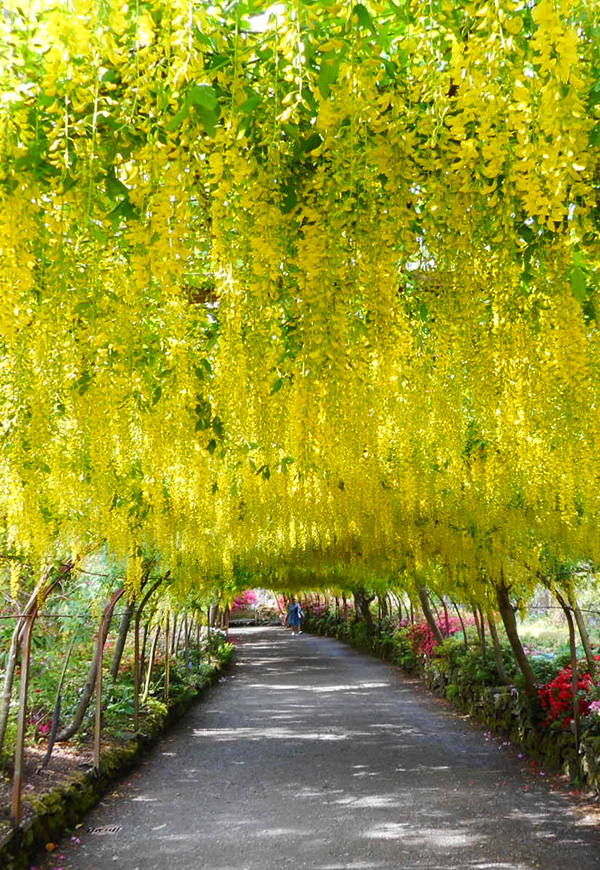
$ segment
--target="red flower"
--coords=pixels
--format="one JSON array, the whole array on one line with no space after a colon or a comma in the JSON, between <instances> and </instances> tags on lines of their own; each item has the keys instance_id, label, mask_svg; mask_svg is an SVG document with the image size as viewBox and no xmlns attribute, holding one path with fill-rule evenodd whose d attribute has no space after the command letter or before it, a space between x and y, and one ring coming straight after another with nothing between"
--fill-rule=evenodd
<instances>
[{"instance_id":1,"label":"red flower","mask_svg":"<svg viewBox=\"0 0 600 870\"><path fill-rule=\"evenodd\" d=\"M567 728L573 718L573 681L572 666L567 666L550 682L539 688L540 701L547 714L544 725L548 726L555 722L560 723L563 730ZM579 698L579 714L584 715L588 713L592 698L588 695L594 686L594 681L588 670L587 662L578 662L577 694ZM600 656L595 656L596 660L600 660Z\"/></svg>"}]
</instances>

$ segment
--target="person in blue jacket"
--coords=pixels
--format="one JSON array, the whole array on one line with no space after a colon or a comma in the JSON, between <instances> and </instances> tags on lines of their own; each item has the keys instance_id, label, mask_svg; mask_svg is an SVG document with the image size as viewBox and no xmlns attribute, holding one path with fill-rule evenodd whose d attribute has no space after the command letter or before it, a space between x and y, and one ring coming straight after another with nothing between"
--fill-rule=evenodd
<instances>
[{"instance_id":1,"label":"person in blue jacket","mask_svg":"<svg viewBox=\"0 0 600 870\"><path fill-rule=\"evenodd\" d=\"M301 634L301 624L303 613L300 605L295 598L292 598L288 606L288 626L291 628L292 634Z\"/></svg>"}]
</instances>

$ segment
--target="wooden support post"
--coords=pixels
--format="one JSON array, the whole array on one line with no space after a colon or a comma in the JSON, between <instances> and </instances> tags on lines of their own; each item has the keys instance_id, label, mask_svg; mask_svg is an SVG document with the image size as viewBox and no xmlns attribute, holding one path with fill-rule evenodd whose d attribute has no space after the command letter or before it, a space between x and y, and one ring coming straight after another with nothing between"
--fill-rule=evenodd
<instances>
[{"instance_id":1,"label":"wooden support post","mask_svg":"<svg viewBox=\"0 0 600 870\"><path fill-rule=\"evenodd\" d=\"M180 650L181 643L181 639L183 632L185 624L182 618L179 622L179 626L175 643L174 650L175 657L177 657Z\"/></svg>"},{"instance_id":2,"label":"wooden support post","mask_svg":"<svg viewBox=\"0 0 600 870\"><path fill-rule=\"evenodd\" d=\"M106 620L106 615L103 613L100 623L97 640L97 665L95 691L95 719L94 732L93 755L93 766L97 773L99 769L100 765L101 736L102 724L102 698L103 664L104 635Z\"/></svg>"},{"instance_id":3,"label":"wooden support post","mask_svg":"<svg viewBox=\"0 0 600 870\"><path fill-rule=\"evenodd\" d=\"M23 611L24 615L19 618L15 627L5 663L4 687L0 704L0 753L3 747L8 723L14 676L19 648L23 638L27 619L34 609L38 610L41 605L48 597L57 585L62 577L72 570L74 563L72 559L59 567L58 573L52 577L52 570L47 571L42 579L33 591Z\"/></svg>"},{"instance_id":4,"label":"wooden support post","mask_svg":"<svg viewBox=\"0 0 600 870\"><path fill-rule=\"evenodd\" d=\"M164 692L164 697L165 703L168 707L169 698L170 680L170 617L167 613L165 632L165 666L164 673L165 677Z\"/></svg>"},{"instance_id":5,"label":"wooden support post","mask_svg":"<svg viewBox=\"0 0 600 870\"><path fill-rule=\"evenodd\" d=\"M463 636L463 644L466 650L469 648L468 640L466 628L462 615L458 606L456 602L452 599L450 599L453 606L457 614L460 623Z\"/></svg>"},{"instance_id":6,"label":"wooden support post","mask_svg":"<svg viewBox=\"0 0 600 870\"><path fill-rule=\"evenodd\" d=\"M160 632L160 624L156 628L154 636L152 641L148 666L146 673L146 677L142 701L146 702L148 696L152 674Z\"/></svg>"},{"instance_id":7,"label":"wooden support post","mask_svg":"<svg viewBox=\"0 0 600 870\"><path fill-rule=\"evenodd\" d=\"M482 657L485 664L487 660L487 651L486 632L485 617L482 609L480 606L479 612L481 631L482 653Z\"/></svg>"},{"instance_id":8,"label":"wooden support post","mask_svg":"<svg viewBox=\"0 0 600 870\"><path fill-rule=\"evenodd\" d=\"M134 625L134 730L137 734L139 730L140 708L139 698L140 694L141 674L140 643L140 616L139 611L136 615Z\"/></svg>"},{"instance_id":9,"label":"wooden support post","mask_svg":"<svg viewBox=\"0 0 600 870\"><path fill-rule=\"evenodd\" d=\"M577 647L575 627L575 622L572 610L567 600L556 590L554 593L565 614L568 624L572 674L572 699L573 729L576 753L576 761L577 775L579 776L581 772L581 764L579 752L580 748L581 726L580 720L579 677L579 670L577 656Z\"/></svg>"},{"instance_id":10,"label":"wooden support post","mask_svg":"<svg viewBox=\"0 0 600 870\"><path fill-rule=\"evenodd\" d=\"M177 643L178 637L177 633L178 623L177 614L175 613L173 617L173 621L172 630L170 633L171 639L171 645L170 647L171 655L176 655L177 651Z\"/></svg>"},{"instance_id":11,"label":"wooden support post","mask_svg":"<svg viewBox=\"0 0 600 870\"><path fill-rule=\"evenodd\" d=\"M126 591L122 587L114 592L106 606L101 618L97 641L96 657L97 665L95 687L95 718L93 752L93 766L95 771L99 772L100 762L102 719L102 693L103 671L103 653L115 606Z\"/></svg>"},{"instance_id":12,"label":"wooden support post","mask_svg":"<svg viewBox=\"0 0 600 870\"><path fill-rule=\"evenodd\" d=\"M139 730L140 708L140 693L142 677L143 659L145 655L145 642L147 634L147 629L144 639L144 646L143 655L140 657L140 645L139 640L141 619L143 610L152 595L163 581L169 577L170 572L167 572L164 576L159 578L150 588L145 594L140 603L135 614L134 633L134 728L136 732Z\"/></svg>"},{"instance_id":13,"label":"wooden support post","mask_svg":"<svg viewBox=\"0 0 600 870\"><path fill-rule=\"evenodd\" d=\"M25 755L24 751L26 730L28 690L31 656L31 646L33 627L38 611L37 604L34 604L31 611L26 618L21 649L21 676L18 721L14 766L13 787L11 809L11 820L15 828L20 827L22 815L22 794L24 774Z\"/></svg>"}]
</instances>

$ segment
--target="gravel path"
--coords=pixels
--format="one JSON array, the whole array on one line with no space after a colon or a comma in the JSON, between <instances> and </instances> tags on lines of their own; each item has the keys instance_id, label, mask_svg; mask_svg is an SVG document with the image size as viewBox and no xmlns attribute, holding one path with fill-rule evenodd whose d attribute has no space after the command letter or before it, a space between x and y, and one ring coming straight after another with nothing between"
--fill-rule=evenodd
<instances>
[{"instance_id":1,"label":"gravel path","mask_svg":"<svg viewBox=\"0 0 600 870\"><path fill-rule=\"evenodd\" d=\"M544 778L524 774L513 747L503 747L395 670L330 639L305 635L293 637L280 628L236 630L238 661L227 677L164 740L144 765L91 813L77 843L68 841L39 866L44 869L103 870L280 870L290 867L309 870L467 870L600 870L600 830L582 820L563 795L553 793ZM117 833L89 833L87 829L122 826Z\"/></svg>"}]
</instances>

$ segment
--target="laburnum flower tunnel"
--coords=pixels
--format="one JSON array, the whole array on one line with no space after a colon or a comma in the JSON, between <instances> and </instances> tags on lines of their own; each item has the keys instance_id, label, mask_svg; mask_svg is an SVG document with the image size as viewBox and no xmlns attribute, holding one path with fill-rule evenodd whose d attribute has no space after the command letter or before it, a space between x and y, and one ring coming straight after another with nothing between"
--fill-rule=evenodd
<instances>
[{"instance_id":1,"label":"laburnum flower tunnel","mask_svg":"<svg viewBox=\"0 0 600 870\"><path fill-rule=\"evenodd\" d=\"M9 595L40 580L49 565L101 546L124 568L128 598L139 599L149 558L172 576L168 594L182 601L196 590L232 594L250 584L287 589L430 586L457 599L500 608L510 624L510 595L525 602L540 579L574 601L573 577L563 566L598 561L600 498L600 339L598 327L600 88L600 9L594 0L378 2L219 2L76 0L64 4L33 0L26 9L10 1L0 22L0 396L0 523Z\"/></svg>"}]
</instances>

